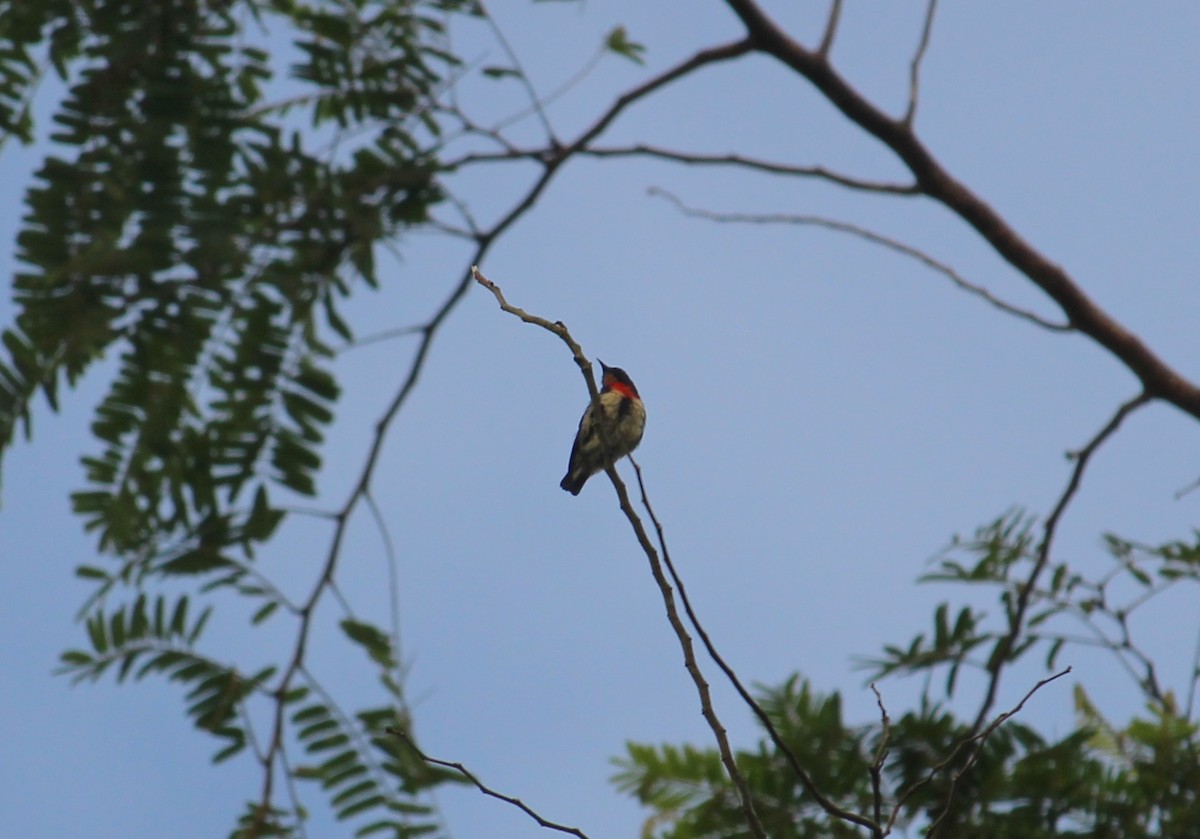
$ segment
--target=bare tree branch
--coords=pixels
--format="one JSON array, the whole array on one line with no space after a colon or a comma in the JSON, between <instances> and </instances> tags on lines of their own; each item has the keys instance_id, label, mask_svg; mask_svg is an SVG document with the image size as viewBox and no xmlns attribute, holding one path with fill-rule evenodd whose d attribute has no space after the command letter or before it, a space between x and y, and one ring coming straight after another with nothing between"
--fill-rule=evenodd
<instances>
[{"instance_id":1,"label":"bare tree branch","mask_svg":"<svg viewBox=\"0 0 1200 839\"><path fill-rule=\"evenodd\" d=\"M1064 332L1072 331L1072 325L1048 321L1037 314L1008 303L996 297L985 288L968 280L952 267L917 248L855 224L813 215L719 213L693 208L685 204L675 195L660 188L650 188L650 194L668 199L687 215L721 223L786 224L815 226L850 234L887 248L916 260L945 276L959 288L984 300L997 309L1051 331Z\"/></svg>"},{"instance_id":2,"label":"bare tree branch","mask_svg":"<svg viewBox=\"0 0 1200 839\"><path fill-rule=\"evenodd\" d=\"M813 84L843 115L891 149L909 169L924 194L940 202L971 226L996 252L1039 287L1059 305L1070 324L1105 348L1134 374L1151 397L1162 399L1200 420L1200 389L1167 363L1093 301L1064 269L1049 259L1013 229L1001 215L947 171L902 120L893 119L858 92L830 64L825 56L798 43L769 18L753 0L724 0L742 22L754 49L772 56Z\"/></svg>"},{"instance_id":3,"label":"bare tree branch","mask_svg":"<svg viewBox=\"0 0 1200 839\"><path fill-rule=\"evenodd\" d=\"M413 750L420 759L428 764L455 770L474 785L482 793L517 807L537 822L539 826L585 839L590 839L587 834L577 828L566 826L546 819L518 798L512 797L496 791L487 786L461 763L442 760L426 755L402 729L394 727L387 727L386 732L396 737Z\"/></svg>"},{"instance_id":4,"label":"bare tree branch","mask_svg":"<svg viewBox=\"0 0 1200 839\"><path fill-rule=\"evenodd\" d=\"M1076 462L1067 484L1044 525L1043 536L1037 549L1034 566L1019 593L1009 619L1009 630L998 642L989 659L988 668L990 675L987 688L972 728L975 732L981 728L995 701L1002 672L1015 645L1025 627L1024 621L1036 583L1047 565L1059 521L1079 488L1084 473L1093 454L1120 426L1127 416L1150 401L1150 397L1143 392L1121 405L1102 429L1081 449L1069 456Z\"/></svg>"},{"instance_id":5,"label":"bare tree branch","mask_svg":"<svg viewBox=\"0 0 1200 839\"><path fill-rule=\"evenodd\" d=\"M714 735L723 764L738 793L748 826L755 836L765 839L766 834L754 808L753 795L744 776L738 767L725 728L719 719L712 704L710 687L698 665L692 640L679 616L672 587L663 573L660 559L629 499L626 486L617 473L613 464L605 469L617 492L621 507L650 563L652 574L660 590L669 622L679 642L684 657L685 667L697 690L703 715ZM498 286L473 267L472 271L476 281L493 293L502 310L517 317L522 321L548 330L566 343L585 378L591 399L595 405L599 397L591 371L591 367L578 344L561 321L552 322L509 304Z\"/></svg>"},{"instance_id":6,"label":"bare tree branch","mask_svg":"<svg viewBox=\"0 0 1200 839\"><path fill-rule=\"evenodd\" d=\"M927 8L922 31L917 49L912 60L910 68L910 81L908 105L903 121L906 126L911 127L916 115L918 102L920 69L929 45L934 18L936 12L937 0L928 0Z\"/></svg>"},{"instance_id":7,"label":"bare tree branch","mask_svg":"<svg viewBox=\"0 0 1200 839\"><path fill-rule=\"evenodd\" d=\"M799 166L755 159L736 154L717 155L682 152L646 144L638 144L624 147L590 147L579 150L582 155L598 157L628 157L637 156L652 157L690 165L731 166L778 175L818 178L851 189L872 192L906 196L919 194L921 190L914 184L898 184L868 180L838 173L821 166Z\"/></svg>"},{"instance_id":8,"label":"bare tree branch","mask_svg":"<svg viewBox=\"0 0 1200 839\"><path fill-rule=\"evenodd\" d=\"M869 829L874 837L883 837L878 822L842 808L824 794L808 772L804 769L795 753L782 738L770 717L744 686L740 679L719 653L694 611L682 580L678 574L669 554L662 525L655 514L648 498L640 465L630 456L638 481L642 502L656 530L662 557L680 597L690 622L699 636L709 655L722 671L743 700L756 716L805 789L826 813L837 818Z\"/></svg>"}]
</instances>

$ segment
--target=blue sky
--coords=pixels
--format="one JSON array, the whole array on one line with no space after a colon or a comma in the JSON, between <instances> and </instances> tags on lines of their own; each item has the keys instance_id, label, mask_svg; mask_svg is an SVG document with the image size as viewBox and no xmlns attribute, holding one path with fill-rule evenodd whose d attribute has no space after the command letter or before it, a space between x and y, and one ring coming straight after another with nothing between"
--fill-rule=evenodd
<instances>
[{"instance_id":1,"label":"blue sky","mask_svg":"<svg viewBox=\"0 0 1200 839\"><path fill-rule=\"evenodd\" d=\"M575 160L481 266L517 306L567 324L588 353L629 371L650 414L638 456L680 572L716 644L747 682L774 684L799 670L821 690L842 690L848 719L869 722L876 710L854 660L926 630L933 605L967 593L913 584L941 546L1017 505L1045 515L1068 478L1065 451L1082 446L1137 389L1132 376L1083 336L1051 334L994 310L916 263L838 233L804 227L719 225L686 217L646 188L666 188L691 205L719 212L813 213L855 222L923 248L1006 300L1055 318L1053 305L929 200L856 195L821 183L629 160ZM645 562L603 478L574 499L557 488L586 391L558 340L499 311L491 296L475 288L445 324L414 395L394 425L377 472L376 494L399 556L402 641L418 735L429 754L466 763L488 783L595 837L635 835L645 814L606 783L625 740L711 742ZM935 155L1185 376L1200 377L1194 316L1200 307L1200 159L1197 155L1200 8L1192 4L1026 3L942 4L924 67L917 130ZM3 762L0 808L14 837L223 836L258 781L248 760L211 768L212 743L191 730L174 684L70 686L52 673L59 651L83 643L72 617L87 591L70 572L95 554L66 498L83 480L77 456L92 451L89 410L104 388L100 367L56 416L39 407L33 441L8 453L0 514ZM903 175L884 149L849 126L801 81L762 57L707 69L627 111L603 138L610 145L644 142L698 152L740 153L889 180ZM560 137L572 138L621 92L704 46L737 38L740 28L720 3L496 4L497 18L542 94L572 75L618 22L648 47L645 68L611 56L549 111ZM1150 542L1189 535L1200 495L1173 496L1200 475L1196 425L1175 410L1152 405L1099 452L1060 532L1059 555L1092 572L1106 567L1099 536L1106 530ZM374 423L402 379L416 343L404 338L344 353L338 367L347 394L326 453L321 503L340 505L357 474ZM832 58L854 84L894 114L903 108L922 4L849 4ZM412 235L378 293L362 293L347 309L360 335L424 321L464 271L470 251L443 236ZM387 622L385 560L377 530L362 508L349 533L340 584L365 615ZM1136 625L1172 686L1183 692L1198 627L1194 601L1182 596ZM520 812L466 789L438 792L448 829L458 837L541 835ZM350 704L378 701L370 668L345 651L331 607L314 639L318 669ZM295 518L263 558L264 568L303 591L330 535L325 523ZM1130 679L1103 655L1064 656L1100 708L1120 720L1139 709ZM455 182L485 223L519 199L533 168L471 169ZM253 663L288 640L281 617L265 632L247 632L241 612L214 621L212 647ZM463 104L486 120L523 105L514 83L464 82ZM1069 684L1043 690L1024 718L1060 735L1073 723ZM758 738L749 714L710 669L718 710L738 746ZM481 29L460 28L455 44L483 65L505 61ZM5 182L25 184L36 153L8 144L0 157ZM824 14L774 4L792 33L811 44ZM1005 679L998 707L1011 707L1041 673L1030 667ZM918 685L894 679L880 685L893 713L910 705ZM10 243L22 208L12 200L0 214L0 238ZM313 836L350 835L319 815ZM963 682L961 707L974 708L978 684ZM536 142L538 125L526 120L517 135Z\"/></svg>"}]
</instances>

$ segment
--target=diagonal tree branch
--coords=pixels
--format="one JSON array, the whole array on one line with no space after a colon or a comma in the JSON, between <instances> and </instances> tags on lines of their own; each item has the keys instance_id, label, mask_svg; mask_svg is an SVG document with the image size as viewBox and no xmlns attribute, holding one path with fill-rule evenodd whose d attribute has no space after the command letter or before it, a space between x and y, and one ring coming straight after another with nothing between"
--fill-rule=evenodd
<instances>
[{"instance_id":1,"label":"diagonal tree branch","mask_svg":"<svg viewBox=\"0 0 1200 839\"><path fill-rule=\"evenodd\" d=\"M770 55L809 81L851 121L886 145L910 170L923 194L935 199L972 227L1000 256L1020 271L1057 303L1072 326L1104 347L1135 375L1149 396L1162 399L1200 420L1200 388L1160 358L1141 339L1115 320L1084 292L1072 277L1013 229L1003 217L943 167L904 121L889 116L852 87L829 63L826 56L797 43L763 12L754 0L724 0L741 21L755 50Z\"/></svg>"},{"instance_id":2,"label":"diagonal tree branch","mask_svg":"<svg viewBox=\"0 0 1200 839\"><path fill-rule=\"evenodd\" d=\"M442 760L430 756L423 752L401 728L389 727L384 730L394 736L414 751L421 760L428 764L455 770L475 786L482 793L517 807L538 823L541 827L575 836L581 839L591 839L582 830L557 823L544 818L520 799L499 792L487 786L461 763Z\"/></svg>"}]
</instances>

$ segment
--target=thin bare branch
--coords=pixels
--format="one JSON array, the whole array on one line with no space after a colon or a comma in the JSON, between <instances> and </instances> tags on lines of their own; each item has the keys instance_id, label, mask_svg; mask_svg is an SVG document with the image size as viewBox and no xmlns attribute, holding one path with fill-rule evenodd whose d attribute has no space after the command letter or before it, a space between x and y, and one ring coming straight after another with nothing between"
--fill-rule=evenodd
<instances>
[{"instance_id":1,"label":"thin bare branch","mask_svg":"<svg viewBox=\"0 0 1200 839\"><path fill-rule=\"evenodd\" d=\"M559 153L556 149L537 148L533 149L515 148L492 152L470 152L455 158L448 158L441 167L444 172L452 172L476 164L487 164L501 162L532 162L542 163Z\"/></svg>"},{"instance_id":2,"label":"thin bare branch","mask_svg":"<svg viewBox=\"0 0 1200 839\"><path fill-rule=\"evenodd\" d=\"M1182 718L1191 721L1197 694L1197 686L1200 681L1200 631L1198 631L1193 653L1192 663L1192 667L1184 712Z\"/></svg>"},{"instance_id":3,"label":"thin bare branch","mask_svg":"<svg viewBox=\"0 0 1200 839\"><path fill-rule=\"evenodd\" d=\"M365 494L365 499L380 536L384 551L388 585L391 639L396 667L394 682L396 691L401 694L400 698L403 702L403 672L400 621L400 604L399 597L400 585L397 556L390 530L372 492L368 490Z\"/></svg>"},{"instance_id":4,"label":"thin bare branch","mask_svg":"<svg viewBox=\"0 0 1200 839\"><path fill-rule=\"evenodd\" d=\"M312 507L284 505L277 509L288 514L328 520L336 520L338 512Z\"/></svg>"},{"instance_id":5,"label":"thin bare branch","mask_svg":"<svg viewBox=\"0 0 1200 839\"><path fill-rule=\"evenodd\" d=\"M678 613L673 590L664 573L660 559L629 499L627 489L613 465L605 469L617 493L621 509L626 516L649 562L654 579L659 588L669 622L678 640L684 657L685 667L697 690L703 716L713 733L724 766L738 793L747 824L754 836L765 839L766 834L753 805L753 795L744 776L738 767L725 728L718 717L712 703L710 687L698 665L692 640ZM476 266L471 270L476 281L492 293L503 311L518 317L523 322L546 329L565 342L584 376L593 404L600 398L591 371L592 367L562 321L552 322L508 303L500 288L481 273Z\"/></svg>"},{"instance_id":6,"label":"thin bare branch","mask_svg":"<svg viewBox=\"0 0 1200 839\"><path fill-rule=\"evenodd\" d=\"M1037 581L1047 566L1058 524L1080 486L1083 475L1093 454L1120 426L1127 416L1150 401L1151 397L1144 391L1121 405L1107 423L1082 449L1070 455L1075 464L1067 484L1044 525L1043 536L1037 549L1034 566L1019 592L1009 620L1009 630L997 644L989 660L990 676L987 689L972 727L973 732L981 728L995 701L1001 676L1009 656L1025 627L1025 618Z\"/></svg>"},{"instance_id":7,"label":"thin bare branch","mask_svg":"<svg viewBox=\"0 0 1200 839\"><path fill-rule=\"evenodd\" d=\"M638 481L642 503L655 528L662 557L680 597L689 620L709 655L721 670L742 699L756 716L805 789L826 813L839 819L867 828L876 837L883 837L878 822L842 808L824 794L808 772L804 769L795 753L781 736L770 717L744 686L741 680L716 649L709 635L700 622L693 608L685 586L672 561L665 540L664 530L653 509L647 494L640 465L630 456Z\"/></svg>"},{"instance_id":8,"label":"thin bare branch","mask_svg":"<svg viewBox=\"0 0 1200 839\"><path fill-rule=\"evenodd\" d=\"M949 766L962 748L974 742L974 748L960 770L953 774L943 809L930 825L926 832L927 839L934 837L938 828L952 807L958 783L973 767L978 759L987 740L993 732L1009 719L1019 713L1030 698L1044 686L1070 673L1072 668L1068 667L1037 682L1014 707L996 717L994 721L984 729L959 744L949 758L936 766L925 780L918 784L923 785L937 773ZM898 802L889 826L893 825L902 802Z\"/></svg>"},{"instance_id":9,"label":"thin bare branch","mask_svg":"<svg viewBox=\"0 0 1200 839\"><path fill-rule=\"evenodd\" d=\"M356 339L335 349L336 354L340 354L361 348L372 344L424 333L428 327L425 323L403 327L399 327L370 334Z\"/></svg>"},{"instance_id":10,"label":"thin bare branch","mask_svg":"<svg viewBox=\"0 0 1200 839\"><path fill-rule=\"evenodd\" d=\"M541 98L538 104L540 109L544 109L582 82L598 65L608 51L602 44L584 64L581 68L555 89ZM515 113L501 120L492 126L492 130L499 132L533 114L538 108L531 106Z\"/></svg>"},{"instance_id":11,"label":"thin bare branch","mask_svg":"<svg viewBox=\"0 0 1200 839\"><path fill-rule=\"evenodd\" d=\"M722 223L777 224L789 224L821 227L853 235L916 260L946 277L958 288L980 298L997 309L1051 331L1062 332L1072 331L1073 327L1069 324L1048 321L1039 315L1008 303L998 298L985 288L968 280L952 267L919 249L900 241L855 224L815 215L718 213L689 207L673 194L659 188L652 188L649 194L662 197L672 202L686 215Z\"/></svg>"},{"instance_id":12,"label":"thin bare branch","mask_svg":"<svg viewBox=\"0 0 1200 839\"><path fill-rule=\"evenodd\" d=\"M914 184L899 184L867 180L839 173L820 166L800 166L756 159L736 154L716 155L682 152L646 144L638 144L624 147L591 147L581 150L581 154L597 157L630 157L635 156L652 157L690 165L719 166L733 166L771 174L822 179L849 189L903 196L920 194L919 188Z\"/></svg>"},{"instance_id":13,"label":"thin bare branch","mask_svg":"<svg viewBox=\"0 0 1200 839\"><path fill-rule=\"evenodd\" d=\"M530 102L530 107L538 117L549 141L555 142L555 132L543 107L543 103L535 90L516 53L483 0L477 0L478 6L497 40L511 62L518 78L522 85L526 89Z\"/></svg>"},{"instance_id":14,"label":"thin bare branch","mask_svg":"<svg viewBox=\"0 0 1200 839\"><path fill-rule=\"evenodd\" d=\"M1175 500L1180 500L1186 495L1200 487L1200 478L1199 478L1179 490L1176 491L1174 495Z\"/></svg>"},{"instance_id":15,"label":"thin bare branch","mask_svg":"<svg viewBox=\"0 0 1200 839\"><path fill-rule=\"evenodd\" d=\"M822 38L817 51L821 57L827 58L835 39L840 19L842 7L842 0L833 0Z\"/></svg>"},{"instance_id":16,"label":"thin bare branch","mask_svg":"<svg viewBox=\"0 0 1200 839\"><path fill-rule=\"evenodd\" d=\"M515 806L545 828L585 839L590 839L581 829L560 824L546 819L518 798L506 795L490 788L461 763L443 760L432 757L423 752L403 730L395 727L387 727L386 732L396 737L416 753L421 760L431 765L455 770L474 785L482 793Z\"/></svg>"},{"instance_id":17,"label":"thin bare branch","mask_svg":"<svg viewBox=\"0 0 1200 839\"><path fill-rule=\"evenodd\" d=\"M875 696L880 713L881 721L881 731L880 740L873 759L869 769L872 789L873 803L873 813L875 824L880 825L883 819L882 808L883 797L882 790L882 773L889 751L891 735L890 718L886 709L882 696L875 683L871 682L869 686Z\"/></svg>"},{"instance_id":18,"label":"thin bare branch","mask_svg":"<svg viewBox=\"0 0 1200 839\"><path fill-rule=\"evenodd\" d=\"M654 91L671 83L706 65L741 57L750 53L753 48L752 40L746 38L699 51L686 60L618 97L611 107L566 150L564 156L582 149L603 132L625 108Z\"/></svg>"},{"instance_id":19,"label":"thin bare branch","mask_svg":"<svg viewBox=\"0 0 1200 839\"><path fill-rule=\"evenodd\" d=\"M910 81L908 105L903 121L905 125L911 127L916 115L919 94L921 66L929 45L938 0L928 0L927 8L920 40L910 66Z\"/></svg>"}]
</instances>

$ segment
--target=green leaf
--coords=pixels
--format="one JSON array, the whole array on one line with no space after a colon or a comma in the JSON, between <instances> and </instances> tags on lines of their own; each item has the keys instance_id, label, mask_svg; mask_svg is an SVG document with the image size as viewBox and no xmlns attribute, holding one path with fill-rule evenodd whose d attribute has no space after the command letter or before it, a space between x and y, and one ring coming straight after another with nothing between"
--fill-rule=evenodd
<instances>
[{"instance_id":1,"label":"green leaf","mask_svg":"<svg viewBox=\"0 0 1200 839\"><path fill-rule=\"evenodd\" d=\"M257 625L262 623L270 617L275 612L279 605L279 602L274 600L268 602L258 609L252 617L251 621L252 625Z\"/></svg>"},{"instance_id":2,"label":"green leaf","mask_svg":"<svg viewBox=\"0 0 1200 839\"><path fill-rule=\"evenodd\" d=\"M381 630L369 624L351 619L344 619L340 625L346 635L353 641L365 649L372 660L385 669L393 669L396 665L392 651L392 644L389 636Z\"/></svg>"},{"instance_id":3,"label":"green leaf","mask_svg":"<svg viewBox=\"0 0 1200 839\"><path fill-rule=\"evenodd\" d=\"M645 45L629 40L626 28L622 26L617 26L606 36L604 44L605 48L640 65L645 65L643 56L646 50Z\"/></svg>"},{"instance_id":4,"label":"green leaf","mask_svg":"<svg viewBox=\"0 0 1200 839\"><path fill-rule=\"evenodd\" d=\"M484 68L480 71L485 77L493 79L514 78L520 78L521 74L519 70L509 67L489 66Z\"/></svg>"}]
</instances>

